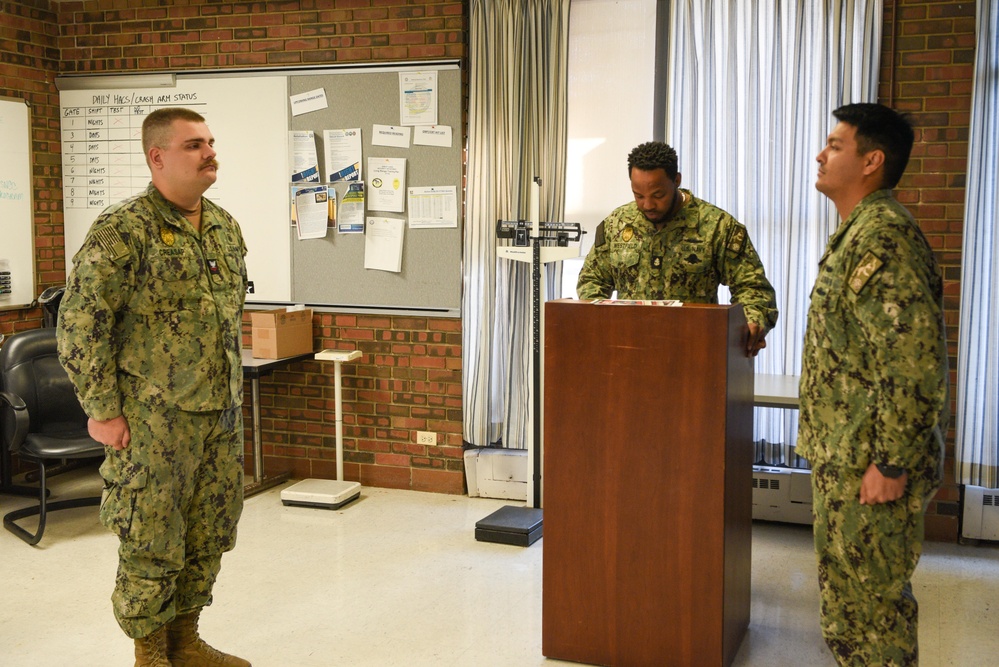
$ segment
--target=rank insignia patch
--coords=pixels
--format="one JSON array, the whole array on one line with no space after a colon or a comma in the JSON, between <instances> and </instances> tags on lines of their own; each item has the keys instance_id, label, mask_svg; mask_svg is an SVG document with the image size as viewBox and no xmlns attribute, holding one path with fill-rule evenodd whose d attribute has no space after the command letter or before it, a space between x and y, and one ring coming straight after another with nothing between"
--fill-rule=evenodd
<instances>
[{"instance_id":1,"label":"rank insignia patch","mask_svg":"<svg viewBox=\"0 0 999 667\"><path fill-rule=\"evenodd\" d=\"M859 294L875 273L883 266L883 262L873 253L868 251L863 257L850 276L848 283L850 288L855 294Z\"/></svg>"}]
</instances>

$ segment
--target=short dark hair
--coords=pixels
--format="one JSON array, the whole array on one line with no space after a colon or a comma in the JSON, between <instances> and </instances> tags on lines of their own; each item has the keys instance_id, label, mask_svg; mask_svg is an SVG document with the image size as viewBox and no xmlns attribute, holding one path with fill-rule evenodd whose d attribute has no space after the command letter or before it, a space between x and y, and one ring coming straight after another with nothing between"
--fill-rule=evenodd
<instances>
[{"instance_id":1,"label":"short dark hair","mask_svg":"<svg viewBox=\"0 0 999 667\"><path fill-rule=\"evenodd\" d=\"M668 145L662 142L653 141L641 144L633 149L628 156L628 172L630 176L632 168L637 168L643 171L651 171L657 169L664 169L666 173L671 179L675 179L678 173L678 157L676 151Z\"/></svg>"},{"instance_id":2,"label":"short dark hair","mask_svg":"<svg viewBox=\"0 0 999 667\"><path fill-rule=\"evenodd\" d=\"M144 153L148 155L149 149L154 146L161 148L166 148L166 144L170 138L170 127L175 120L181 120L200 123L204 123L205 119L202 115L190 109L182 107L168 107L155 110L146 116L142 125L142 141Z\"/></svg>"},{"instance_id":3,"label":"short dark hair","mask_svg":"<svg viewBox=\"0 0 999 667\"><path fill-rule=\"evenodd\" d=\"M857 103L842 106L832 112L835 118L856 128L856 139L859 152L865 154L876 149L880 150L885 154L882 188L894 188L902 177L909 160L914 140L914 131L907 116L881 104L867 103Z\"/></svg>"}]
</instances>

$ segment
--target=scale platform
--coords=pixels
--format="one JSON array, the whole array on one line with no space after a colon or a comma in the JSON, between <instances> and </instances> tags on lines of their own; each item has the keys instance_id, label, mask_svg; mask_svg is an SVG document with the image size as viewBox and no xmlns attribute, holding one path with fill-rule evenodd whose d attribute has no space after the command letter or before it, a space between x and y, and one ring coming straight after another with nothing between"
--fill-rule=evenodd
<instances>
[{"instance_id":1,"label":"scale platform","mask_svg":"<svg viewBox=\"0 0 999 667\"><path fill-rule=\"evenodd\" d=\"M477 541L493 542L521 546L529 546L535 542L543 536L543 510L539 508L534 508L515 506L504 506L490 515L478 521L475 526L475 537Z\"/></svg>"},{"instance_id":2,"label":"scale platform","mask_svg":"<svg viewBox=\"0 0 999 667\"><path fill-rule=\"evenodd\" d=\"M282 503L287 506L302 506L326 509L338 509L360 496L361 485L359 482L318 479L307 479L298 482L282 490L280 494Z\"/></svg>"}]
</instances>

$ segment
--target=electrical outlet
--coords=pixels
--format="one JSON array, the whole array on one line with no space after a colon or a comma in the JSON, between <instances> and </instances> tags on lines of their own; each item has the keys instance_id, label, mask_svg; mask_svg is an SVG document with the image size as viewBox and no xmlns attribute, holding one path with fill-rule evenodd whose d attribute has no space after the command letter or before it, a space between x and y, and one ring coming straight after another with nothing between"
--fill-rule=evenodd
<instances>
[{"instance_id":1,"label":"electrical outlet","mask_svg":"<svg viewBox=\"0 0 999 667\"><path fill-rule=\"evenodd\" d=\"M435 432L417 431L417 440L418 444L420 444L432 446L436 446L437 442L437 436Z\"/></svg>"}]
</instances>

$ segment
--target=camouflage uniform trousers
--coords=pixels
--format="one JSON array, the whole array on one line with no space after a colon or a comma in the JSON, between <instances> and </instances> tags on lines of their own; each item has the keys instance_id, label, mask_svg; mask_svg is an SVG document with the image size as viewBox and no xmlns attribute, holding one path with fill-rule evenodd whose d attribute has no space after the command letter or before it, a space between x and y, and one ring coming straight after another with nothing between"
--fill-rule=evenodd
<instances>
[{"instance_id":1,"label":"camouflage uniform trousers","mask_svg":"<svg viewBox=\"0 0 999 667\"><path fill-rule=\"evenodd\" d=\"M822 631L826 642L839 665L860 667L918 665L917 617L918 606L911 587L911 578L921 554L926 503L933 493L928 484L908 481L904 495L894 502L863 506L858 501L863 471L847 471L828 465L820 465L812 471L813 506L815 515L814 540L818 563Z\"/></svg>"},{"instance_id":2,"label":"camouflage uniform trousers","mask_svg":"<svg viewBox=\"0 0 999 667\"><path fill-rule=\"evenodd\" d=\"M241 407L200 413L152 407L126 397L122 410L130 426L131 444L119 452L107 447L101 473L105 481L105 495L100 512L101 522L120 538L119 565L112 600L115 616L122 629L131 638L145 637L177 616L211 604L211 592L220 568L222 554L235 546L237 523L243 506L243 437Z\"/></svg>"}]
</instances>

